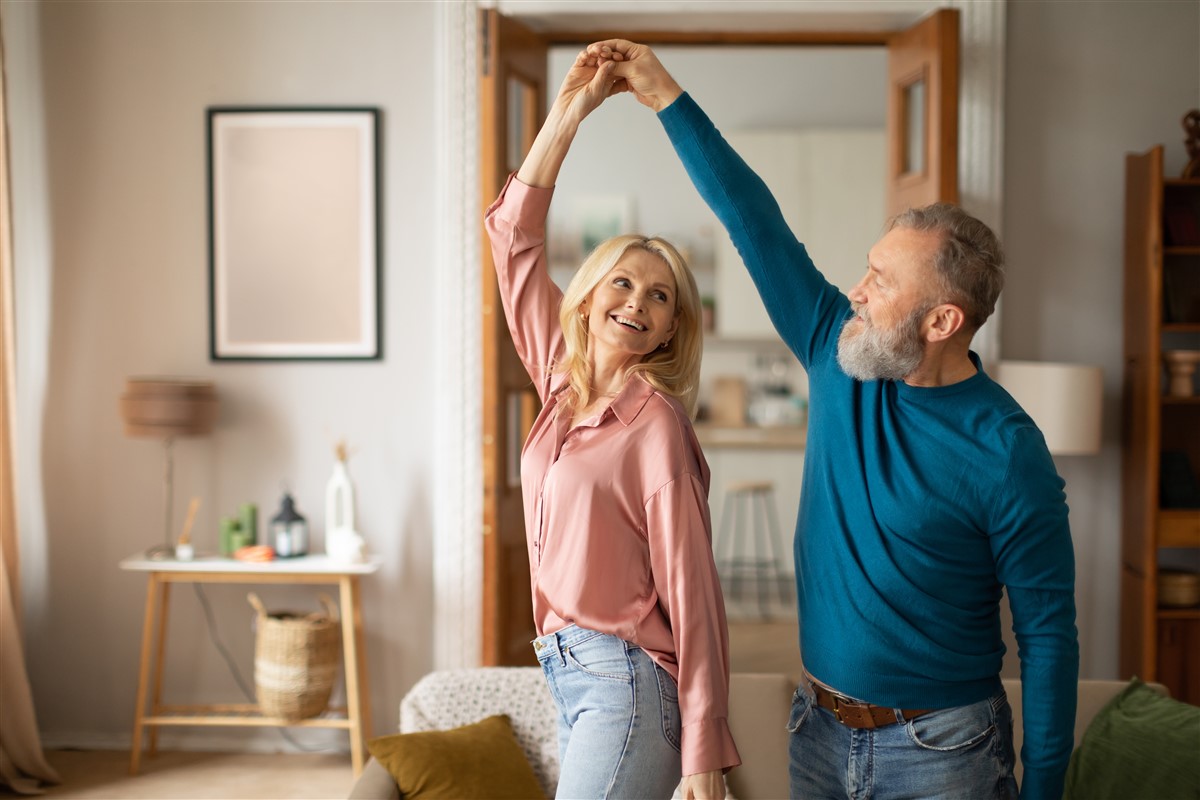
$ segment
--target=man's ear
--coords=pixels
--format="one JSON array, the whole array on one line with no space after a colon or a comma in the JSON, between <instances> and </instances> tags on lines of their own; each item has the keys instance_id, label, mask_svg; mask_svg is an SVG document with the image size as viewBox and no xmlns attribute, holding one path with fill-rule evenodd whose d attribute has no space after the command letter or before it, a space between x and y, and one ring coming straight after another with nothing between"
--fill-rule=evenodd
<instances>
[{"instance_id":1,"label":"man's ear","mask_svg":"<svg viewBox=\"0 0 1200 800\"><path fill-rule=\"evenodd\" d=\"M940 304L930 311L926 318L925 340L930 343L948 340L961 330L965 324L965 314L961 308L952 304Z\"/></svg>"}]
</instances>

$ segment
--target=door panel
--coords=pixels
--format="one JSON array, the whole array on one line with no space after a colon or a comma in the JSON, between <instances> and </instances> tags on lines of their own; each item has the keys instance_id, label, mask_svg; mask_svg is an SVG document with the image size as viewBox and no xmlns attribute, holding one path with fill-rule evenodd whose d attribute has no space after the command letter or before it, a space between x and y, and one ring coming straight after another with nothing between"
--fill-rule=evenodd
<instances>
[{"instance_id":1,"label":"door panel","mask_svg":"<svg viewBox=\"0 0 1200 800\"><path fill-rule=\"evenodd\" d=\"M515 352L500 301L489 247L482 248L483 333L483 469L484 475L482 661L484 665L535 665L529 641L534 638L530 584L521 497L519 452L538 410L537 396ZM480 30L481 196L480 215L497 197L509 173L517 169L529 149L541 123L545 104L547 44L529 29L488 8L479 13Z\"/></svg>"},{"instance_id":2,"label":"door panel","mask_svg":"<svg viewBox=\"0 0 1200 800\"><path fill-rule=\"evenodd\" d=\"M888 42L888 167L887 212L890 216L912 207L937 202L958 202L959 11L955 9L942 9L908 29L894 34Z\"/></svg>"}]
</instances>

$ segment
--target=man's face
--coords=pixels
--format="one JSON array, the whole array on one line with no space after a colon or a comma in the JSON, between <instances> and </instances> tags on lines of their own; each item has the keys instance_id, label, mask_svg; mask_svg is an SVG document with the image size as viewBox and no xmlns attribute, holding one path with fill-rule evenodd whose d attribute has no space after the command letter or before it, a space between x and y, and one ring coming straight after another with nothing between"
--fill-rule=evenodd
<instances>
[{"instance_id":1,"label":"man's face","mask_svg":"<svg viewBox=\"0 0 1200 800\"><path fill-rule=\"evenodd\" d=\"M940 242L937 234L896 227L884 236L869 252L867 275L848 293L855 316L845 323L838 342L838 361L844 372L857 380L901 380L916 370L924 356L926 340L926 318L935 305L930 263Z\"/></svg>"}]
</instances>

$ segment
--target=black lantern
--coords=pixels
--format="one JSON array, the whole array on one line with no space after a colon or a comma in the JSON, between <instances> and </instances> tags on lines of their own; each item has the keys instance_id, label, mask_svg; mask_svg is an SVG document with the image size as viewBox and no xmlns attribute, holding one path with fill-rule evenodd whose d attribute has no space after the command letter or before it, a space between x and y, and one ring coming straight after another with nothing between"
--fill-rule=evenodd
<instances>
[{"instance_id":1,"label":"black lantern","mask_svg":"<svg viewBox=\"0 0 1200 800\"><path fill-rule=\"evenodd\" d=\"M285 558L307 555L309 537L306 519L296 511L293 498L286 492L282 498L280 510L271 521L271 540L277 557Z\"/></svg>"}]
</instances>

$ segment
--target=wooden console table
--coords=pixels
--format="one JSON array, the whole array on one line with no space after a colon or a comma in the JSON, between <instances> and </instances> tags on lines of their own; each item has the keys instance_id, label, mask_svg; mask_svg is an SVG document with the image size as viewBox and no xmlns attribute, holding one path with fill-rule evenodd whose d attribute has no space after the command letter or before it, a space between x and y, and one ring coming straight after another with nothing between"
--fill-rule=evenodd
<instances>
[{"instance_id":1,"label":"wooden console table","mask_svg":"<svg viewBox=\"0 0 1200 800\"><path fill-rule=\"evenodd\" d=\"M381 565L376 559L362 564L343 564L315 555L256 564L219 557L204 557L193 561L151 560L138 555L120 561L120 569L148 573L148 579L130 767L130 773L137 775L143 743L143 730L149 729L148 756L156 753L158 728L165 726L259 726L337 728L348 730L354 774L360 775L364 761L365 738L371 728L366 658L364 647L359 577L376 572ZM263 716L256 704L198 705L169 706L161 703L170 588L173 583L321 584L338 585L347 707L328 710L336 715L294 721ZM152 682L152 700L147 701Z\"/></svg>"}]
</instances>

